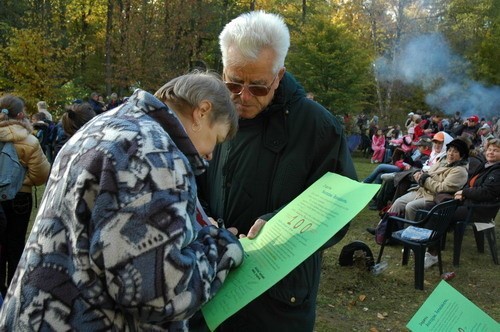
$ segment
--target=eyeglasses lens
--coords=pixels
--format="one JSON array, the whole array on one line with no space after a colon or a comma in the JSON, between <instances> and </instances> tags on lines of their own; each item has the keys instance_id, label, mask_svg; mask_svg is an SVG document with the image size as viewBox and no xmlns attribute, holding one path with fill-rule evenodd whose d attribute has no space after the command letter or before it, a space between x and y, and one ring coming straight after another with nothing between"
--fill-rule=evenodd
<instances>
[{"instance_id":1,"label":"eyeglasses lens","mask_svg":"<svg viewBox=\"0 0 500 332\"><path fill-rule=\"evenodd\" d=\"M263 85L248 85L247 88L250 93L254 96L266 96L269 92L269 88ZM231 93L238 94L238 95L242 93L244 86L243 84L230 82L226 82L225 84L230 91Z\"/></svg>"}]
</instances>

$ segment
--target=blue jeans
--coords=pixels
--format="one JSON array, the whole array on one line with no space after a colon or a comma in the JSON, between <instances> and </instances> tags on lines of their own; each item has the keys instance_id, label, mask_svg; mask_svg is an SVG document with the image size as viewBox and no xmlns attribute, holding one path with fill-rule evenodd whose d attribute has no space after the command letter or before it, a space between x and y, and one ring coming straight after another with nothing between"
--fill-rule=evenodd
<instances>
[{"instance_id":1,"label":"blue jeans","mask_svg":"<svg viewBox=\"0 0 500 332\"><path fill-rule=\"evenodd\" d=\"M363 180L363 183L372 183L379 184L383 183L381 178L382 174L398 172L400 171L400 168L394 165L390 164L379 164L369 176Z\"/></svg>"}]
</instances>

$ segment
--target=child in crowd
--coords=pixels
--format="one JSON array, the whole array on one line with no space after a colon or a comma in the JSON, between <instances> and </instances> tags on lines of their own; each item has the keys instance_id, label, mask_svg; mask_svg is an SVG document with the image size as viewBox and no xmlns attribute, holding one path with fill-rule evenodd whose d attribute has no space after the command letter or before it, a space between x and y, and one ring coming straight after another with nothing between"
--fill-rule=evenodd
<instances>
[{"instance_id":1,"label":"child in crowd","mask_svg":"<svg viewBox=\"0 0 500 332\"><path fill-rule=\"evenodd\" d=\"M382 129L378 129L374 135L372 137L372 145L371 145L373 152L374 150L371 160L372 163L380 163L384 161L385 151L385 136L383 133Z\"/></svg>"}]
</instances>

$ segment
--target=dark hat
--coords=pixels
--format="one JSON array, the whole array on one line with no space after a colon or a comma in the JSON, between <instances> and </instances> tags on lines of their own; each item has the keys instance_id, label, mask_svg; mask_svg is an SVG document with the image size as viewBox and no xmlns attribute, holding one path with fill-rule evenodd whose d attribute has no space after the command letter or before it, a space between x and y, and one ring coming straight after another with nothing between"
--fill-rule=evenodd
<instances>
[{"instance_id":1,"label":"dark hat","mask_svg":"<svg viewBox=\"0 0 500 332\"><path fill-rule=\"evenodd\" d=\"M466 142L459 138L456 138L446 145L447 149L451 148L449 147L454 147L458 150L461 157L464 158L464 159L469 157L469 148Z\"/></svg>"}]
</instances>

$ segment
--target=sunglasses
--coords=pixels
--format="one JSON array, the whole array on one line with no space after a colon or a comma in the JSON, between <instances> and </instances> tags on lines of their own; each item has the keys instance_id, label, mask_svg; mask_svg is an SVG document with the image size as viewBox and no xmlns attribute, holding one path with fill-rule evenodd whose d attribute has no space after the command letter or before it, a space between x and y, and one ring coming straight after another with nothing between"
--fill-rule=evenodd
<instances>
[{"instance_id":1,"label":"sunglasses","mask_svg":"<svg viewBox=\"0 0 500 332\"><path fill-rule=\"evenodd\" d=\"M264 96L268 95L271 89L271 87L274 83L276 79L279 75L277 74L269 86L263 85L252 85L254 84L247 85L239 83L225 81L224 83L231 93L238 95L241 95L245 87L253 96L257 97Z\"/></svg>"}]
</instances>

